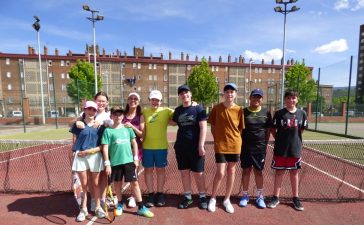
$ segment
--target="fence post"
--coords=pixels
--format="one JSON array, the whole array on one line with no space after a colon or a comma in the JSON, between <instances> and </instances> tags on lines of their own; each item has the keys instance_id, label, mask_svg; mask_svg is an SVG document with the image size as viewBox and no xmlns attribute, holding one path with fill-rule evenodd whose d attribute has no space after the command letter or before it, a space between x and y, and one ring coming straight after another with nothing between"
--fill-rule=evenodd
<instances>
[{"instance_id":1,"label":"fence post","mask_svg":"<svg viewBox=\"0 0 364 225\"><path fill-rule=\"evenodd\" d=\"M348 116L350 101L350 96L351 82L352 70L352 66L353 56L351 56L350 61L349 77L348 92L347 98L346 113L345 130L345 135L347 135L348 123L348 118L349 114Z\"/></svg>"},{"instance_id":2,"label":"fence post","mask_svg":"<svg viewBox=\"0 0 364 225\"><path fill-rule=\"evenodd\" d=\"M317 131L318 116L318 112L319 96L320 80L320 69L319 67L318 73L317 88L316 108L315 112L316 110L315 127L315 131Z\"/></svg>"},{"instance_id":3,"label":"fence post","mask_svg":"<svg viewBox=\"0 0 364 225\"><path fill-rule=\"evenodd\" d=\"M25 134L26 132L26 123L25 116L24 105L24 101L23 84L23 80L21 75L23 70L23 58L22 60L18 62L19 73L20 89L21 104L22 110L22 114L23 128Z\"/></svg>"},{"instance_id":4,"label":"fence post","mask_svg":"<svg viewBox=\"0 0 364 225\"><path fill-rule=\"evenodd\" d=\"M54 106L56 115L55 119L56 123L56 129L58 129L58 113L56 101L56 97L55 84L55 74L52 74L52 80L53 88L54 102Z\"/></svg>"}]
</instances>

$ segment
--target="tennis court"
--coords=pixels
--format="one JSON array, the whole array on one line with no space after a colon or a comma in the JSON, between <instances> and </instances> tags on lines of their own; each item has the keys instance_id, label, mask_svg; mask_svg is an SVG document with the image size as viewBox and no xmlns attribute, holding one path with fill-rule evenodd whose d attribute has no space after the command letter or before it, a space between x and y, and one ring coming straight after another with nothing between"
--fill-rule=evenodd
<instances>
[{"instance_id":1,"label":"tennis court","mask_svg":"<svg viewBox=\"0 0 364 225\"><path fill-rule=\"evenodd\" d=\"M361 213L356 214L355 210L357 206L364 207L364 175L363 158L364 140L346 141L340 140L338 141L305 141L303 155L303 168L300 172L300 196L305 200L304 204L306 209L303 213L296 213L289 204L280 206L280 210L258 210L253 206L246 209L238 209L237 205L240 186L241 169L238 169L233 193L235 197L232 199L237 212L233 215L227 215L221 207L216 213L201 212L197 207L185 210L178 210L176 207L181 198L182 188L174 156L173 143L169 145L169 165L167 169L167 179L165 190L167 194L167 206L162 208L153 208L157 217L149 221L131 214L135 209L126 210L125 220L129 218L135 224L184 224L189 223L208 224L215 223L238 224L251 213L257 216L266 218L263 222L253 218L250 222L254 224L277 223L281 217L291 224L290 216L294 217L299 214L304 216L309 224L315 224L311 219L318 219L321 214L310 211L310 207L324 207L322 214L334 214L340 210L348 210L354 220L349 224L355 224L355 218L362 220ZM58 224L65 224L61 220L72 224L77 213L77 209L71 192L71 173L70 169L71 161L70 151L71 145L70 141L9 141L1 140L0 146L5 146L9 150L0 154L0 190L2 199L10 199L14 201L3 207L16 214L22 212L19 217L26 215L37 214L35 217L44 223L49 222L54 224L59 219ZM210 194L215 169L213 153L213 143L209 141L206 145L207 152L205 169L208 192ZM272 193L274 172L269 168L273 151L270 145L267 155L267 164L265 172L265 192L268 197ZM282 187L282 198L290 199L290 185L286 176L286 181ZM49 203L49 207L36 213L42 200ZM140 179L142 191L146 191L143 176ZM254 182L250 182L250 192L254 194L255 188ZM22 208L22 204L30 206L32 210ZM224 194L225 186L220 189L219 195ZM301 224L303 217L295 222ZM58 213L51 208L58 207ZM29 193L39 193L36 195L28 195ZM7 193L13 194L18 193L17 195L8 195ZM327 202L340 202L335 204ZM128 188L125 194L129 194ZM330 207L333 211L327 211ZM126 221L120 218L123 223ZM306 213L310 213L309 218ZM93 223L101 222L97 220ZM179 217L174 216L176 213Z\"/></svg>"}]
</instances>

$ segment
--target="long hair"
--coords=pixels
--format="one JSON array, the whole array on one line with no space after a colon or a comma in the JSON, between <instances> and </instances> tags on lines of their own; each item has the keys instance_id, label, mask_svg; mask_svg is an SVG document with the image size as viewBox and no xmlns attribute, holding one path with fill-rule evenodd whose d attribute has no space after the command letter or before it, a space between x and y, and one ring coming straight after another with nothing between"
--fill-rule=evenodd
<instances>
[{"instance_id":1,"label":"long hair","mask_svg":"<svg viewBox=\"0 0 364 225\"><path fill-rule=\"evenodd\" d=\"M140 105L138 105L136 109L136 114L137 116L141 116L142 114L142 110ZM126 104L125 113L125 115L129 113L130 109L129 104Z\"/></svg>"}]
</instances>

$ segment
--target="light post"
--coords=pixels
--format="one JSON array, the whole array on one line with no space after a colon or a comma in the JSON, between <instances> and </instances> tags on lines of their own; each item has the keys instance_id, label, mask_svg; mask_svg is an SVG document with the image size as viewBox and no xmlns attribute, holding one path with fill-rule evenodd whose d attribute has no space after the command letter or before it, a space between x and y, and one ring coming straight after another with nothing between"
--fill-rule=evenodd
<instances>
[{"instance_id":1,"label":"light post","mask_svg":"<svg viewBox=\"0 0 364 225\"><path fill-rule=\"evenodd\" d=\"M34 16L35 21L32 26L37 32L38 51L39 65L39 74L40 84L41 98L41 102L42 120L42 124L45 125L45 116L44 101L43 84L42 73L41 62L40 37L39 33L40 27L40 23L39 25L40 20L38 16Z\"/></svg>"},{"instance_id":2,"label":"light post","mask_svg":"<svg viewBox=\"0 0 364 225\"><path fill-rule=\"evenodd\" d=\"M274 8L274 11L280 13L282 13L284 16L284 26L283 43L283 47L282 65L282 76L281 95L281 108L285 107L284 106L284 92L285 72L285 54L286 34L286 15L289 13L297 11L301 8L294 6L289 10L287 10L287 5L293 3L297 2L299 0L290 0L286 1L282 0L276 0L277 5L278 4L282 4L284 5L284 9L281 8L283 7L278 6Z\"/></svg>"},{"instance_id":3,"label":"light post","mask_svg":"<svg viewBox=\"0 0 364 225\"><path fill-rule=\"evenodd\" d=\"M98 21L103 20L104 18L103 16L99 15L94 15L100 12L99 11L90 9L91 8L87 5L83 5L83 10L91 12L92 16L93 17L88 17L86 18L92 22L93 30L93 45L94 63L94 70L95 88L95 94L99 93L98 92L98 88L97 84L98 84L97 80L97 76L96 59L96 39L95 26L95 22Z\"/></svg>"},{"instance_id":4,"label":"light post","mask_svg":"<svg viewBox=\"0 0 364 225\"><path fill-rule=\"evenodd\" d=\"M250 58L249 65L249 91L250 92L251 92L251 82L252 84L251 77L251 66L254 61L251 59ZM249 97L250 95L250 93L249 93Z\"/></svg>"}]
</instances>

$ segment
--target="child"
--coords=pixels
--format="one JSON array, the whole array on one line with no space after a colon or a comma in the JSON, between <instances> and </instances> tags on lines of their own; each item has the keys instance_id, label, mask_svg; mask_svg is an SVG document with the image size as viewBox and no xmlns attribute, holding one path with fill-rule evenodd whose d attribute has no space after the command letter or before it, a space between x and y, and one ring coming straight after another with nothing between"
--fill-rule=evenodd
<instances>
[{"instance_id":1,"label":"child","mask_svg":"<svg viewBox=\"0 0 364 225\"><path fill-rule=\"evenodd\" d=\"M235 179L235 167L240 157L242 141L241 132L244 128L244 119L243 108L235 104L234 101L237 95L237 86L232 83L227 83L224 88L224 102L214 106L208 119L208 121L211 125L211 132L214 138L214 142L216 166L217 168L213 183L212 195L208 205L208 210L211 212L215 212L216 208L216 195L222 180L225 174L225 168L227 163L227 176L225 197L223 203L225 210L229 213L234 213L234 209L230 201L230 197Z\"/></svg>"},{"instance_id":2,"label":"child","mask_svg":"<svg viewBox=\"0 0 364 225\"><path fill-rule=\"evenodd\" d=\"M302 205L298 196L298 171L301 167L302 134L304 130L308 127L307 120L307 116L305 111L295 108L298 101L298 92L291 90L286 90L284 97L286 107L276 112L273 118L273 126L272 133L275 138L274 153L272 164L272 168L276 170L275 176L273 197L271 202L266 206L269 208L275 208L279 203L279 197L283 176L286 170L289 170L293 200L293 205L296 210L303 211L304 209L303 205Z\"/></svg>"},{"instance_id":3,"label":"child","mask_svg":"<svg viewBox=\"0 0 364 225\"><path fill-rule=\"evenodd\" d=\"M72 166L72 170L77 172L80 179L83 190L87 190L87 184L90 183L92 184L92 195L95 196L96 204L96 208L95 212L98 217L101 218L105 217L105 213L100 206L99 176L99 174L104 168L102 161L102 156L100 150L97 143L101 135L98 128L94 128L95 118L96 112L98 108L96 103L92 101L87 101L85 104L83 118L82 116L82 121L85 125L84 129L78 129L74 123L70 131L73 135L73 143L74 141L73 150L75 153L73 162ZM80 208L80 212L76 219L79 222L83 222L88 214L87 205L87 194L84 194L81 204ZM88 175L91 171L91 183L88 179Z\"/></svg>"},{"instance_id":4,"label":"child","mask_svg":"<svg viewBox=\"0 0 364 225\"><path fill-rule=\"evenodd\" d=\"M130 182L133 194L136 198L138 209L137 214L143 216L150 218L155 215L144 206L139 185L137 179L137 175L136 168L139 164L138 155L138 149L133 129L124 127L122 123L124 116L124 111L120 108L111 108L111 117L113 121L112 127L106 128L103 134L102 139L104 162L106 174L109 176L111 175L111 180L114 181L114 186L119 202L116 209L116 216L121 216L123 212L123 206L121 189L122 187L122 182L123 176L125 182Z\"/></svg>"}]
</instances>

